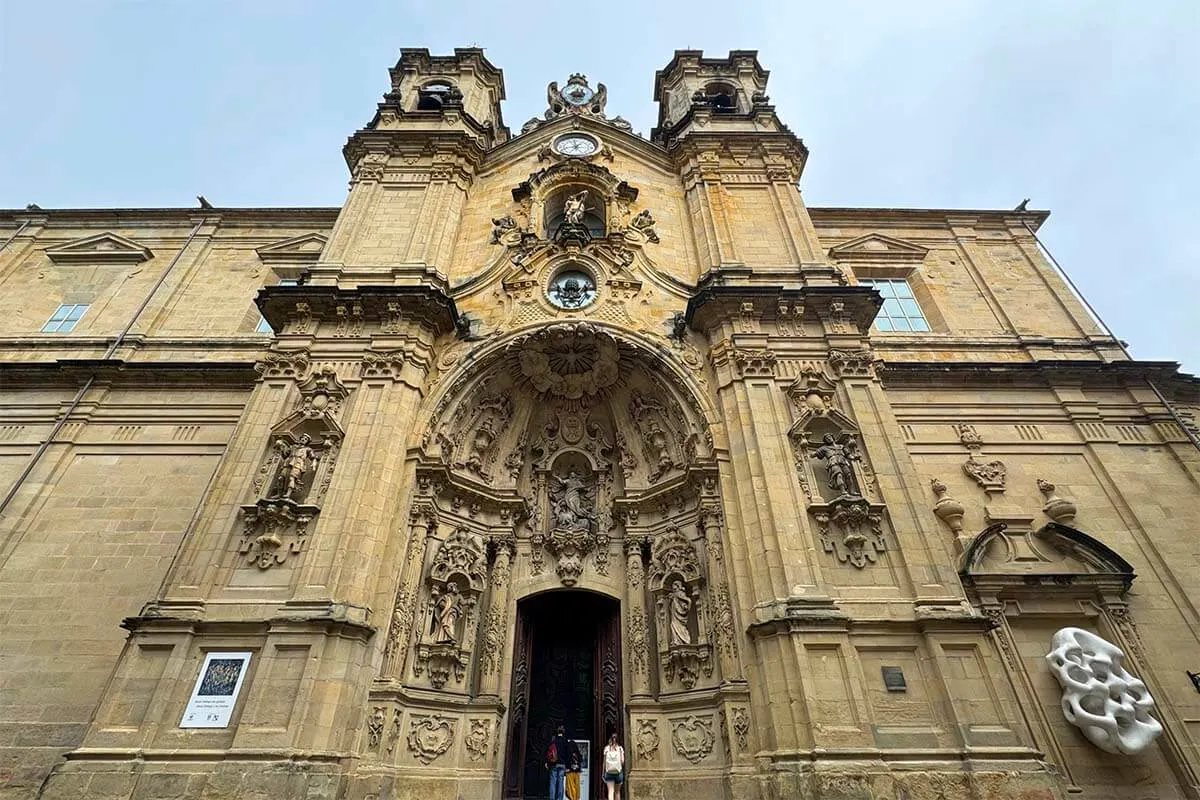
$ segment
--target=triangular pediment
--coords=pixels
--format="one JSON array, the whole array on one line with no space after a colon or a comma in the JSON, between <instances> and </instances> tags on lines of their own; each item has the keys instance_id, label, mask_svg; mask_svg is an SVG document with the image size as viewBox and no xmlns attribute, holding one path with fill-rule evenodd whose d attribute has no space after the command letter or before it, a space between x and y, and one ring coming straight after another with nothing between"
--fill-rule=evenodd
<instances>
[{"instance_id":1,"label":"triangular pediment","mask_svg":"<svg viewBox=\"0 0 1200 800\"><path fill-rule=\"evenodd\" d=\"M298 263L317 262L328 240L324 234L313 232L293 237L255 249L262 262L275 263Z\"/></svg>"},{"instance_id":2,"label":"triangular pediment","mask_svg":"<svg viewBox=\"0 0 1200 800\"><path fill-rule=\"evenodd\" d=\"M870 233L830 248L829 253L830 257L836 260L881 260L892 261L901 260L918 261L923 259L928 252L928 249L911 242L877 233Z\"/></svg>"},{"instance_id":3,"label":"triangular pediment","mask_svg":"<svg viewBox=\"0 0 1200 800\"><path fill-rule=\"evenodd\" d=\"M45 253L55 263L140 263L151 258L153 254L150 249L118 234L108 232L104 232L63 244L46 248Z\"/></svg>"}]
</instances>

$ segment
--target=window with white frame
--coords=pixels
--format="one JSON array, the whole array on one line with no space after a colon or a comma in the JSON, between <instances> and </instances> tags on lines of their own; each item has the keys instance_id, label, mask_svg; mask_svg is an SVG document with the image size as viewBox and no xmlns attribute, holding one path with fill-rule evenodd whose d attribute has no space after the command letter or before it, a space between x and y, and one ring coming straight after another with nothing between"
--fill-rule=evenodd
<instances>
[{"instance_id":1,"label":"window with white frame","mask_svg":"<svg viewBox=\"0 0 1200 800\"><path fill-rule=\"evenodd\" d=\"M875 320L875 328L881 332L929 332L931 329L917 301L907 280L900 278L879 278L875 279L859 279L859 285L874 287L883 297L883 304Z\"/></svg>"},{"instance_id":2,"label":"window with white frame","mask_svg":"<svg viewBox=\"0 0 1200 800\"><path fill-rule=\"evenodd\" d=\"M62 304L55 311L41 329L41 332L50 333L67 333L72 331L89 308L89 304Z\"/></svg>"}]
</instances>

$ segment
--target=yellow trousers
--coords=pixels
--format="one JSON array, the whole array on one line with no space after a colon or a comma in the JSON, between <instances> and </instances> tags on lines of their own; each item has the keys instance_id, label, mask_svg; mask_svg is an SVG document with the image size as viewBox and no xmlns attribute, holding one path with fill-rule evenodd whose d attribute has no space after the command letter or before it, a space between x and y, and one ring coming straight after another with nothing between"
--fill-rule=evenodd
<instances>
[{"instance_id":1,"label":"yellow trousers","mask_svg":"<svg viewBox=\"0 0 1200 800\"><path fill-rule=\"evenodd\" d=\"M580 794L580 772L567 772L565 778L565 793L568 800L579 800Z\"/></svg>"}]
</instances>

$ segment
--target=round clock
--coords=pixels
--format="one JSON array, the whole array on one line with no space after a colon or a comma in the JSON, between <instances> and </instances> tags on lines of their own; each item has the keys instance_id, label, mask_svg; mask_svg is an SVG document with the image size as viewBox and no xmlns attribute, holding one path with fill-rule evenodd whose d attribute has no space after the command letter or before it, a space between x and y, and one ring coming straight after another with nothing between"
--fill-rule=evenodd
<instances>
[{"instance_id":1,"label":"round clock","mask_svg":"<svg viewBox=\"0 0 1200 800\"><path fill-rule=\"evenodd\" d=\"M557 139L554 144L555 151L564 156L586 156L594 154L599 148L598 142L591 137L579 134L568 134Z\"/></svg>"},{"instance_id":2,"label":"round clock","mask_svg":"<svg viewBox=\"0 0 1200 800\"><path fill-rule=\"evenodd\" d=\"M569 83L560 92L562 99L570 105L577 107L587 104L594 97L594 91L589 87L585 85L577 83Z\"/></svg>"}]
</instances>

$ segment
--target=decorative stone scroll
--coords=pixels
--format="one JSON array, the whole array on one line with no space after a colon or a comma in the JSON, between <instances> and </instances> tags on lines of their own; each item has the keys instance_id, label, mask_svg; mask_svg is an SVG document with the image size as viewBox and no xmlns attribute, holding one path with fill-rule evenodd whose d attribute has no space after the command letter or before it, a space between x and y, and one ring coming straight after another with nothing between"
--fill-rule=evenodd
<instances>
[{"instance_id":1,"label":"decorative stone scroll","mask_svg":"<svg viewBox=\"0 0 1200 800\"><path fill-rule=\"evenodd\" d=\"M990 495L1005 492L1006 466L1000 459L984 462L981 457L983 440L972 424L958 424L953 427L959 436L960 441L969 453L968 458L962 465L963 472L970 477Z\"/></svg>"},{"instance_id":2,"label":"decorative stone scroll","mask_svg":"<svg viewBox=\"0 0 1200 800\"><path fill-rule=\"evenodd\" d=\"M825 552L833 553L840 562L862 569L869 563L877 562L878 554L884 552L886 548L882 527L882 508L874 508L865 500L860 498L844 497L833 501L821 510L814 511L814 518L818 525L818 533Z\"/></svg>"},{"instance_id":3,"label":"decorative stone scroll","mask_svg":"<svg viewBox=\"0 0 1200 800\"><path fill-rule=\"evenodd\" d=\"M1095 634L1079 628L1067 627L1055 632L1046 659L1053 674L1063 688L1062 708L1066 720L1079 728L1096 747L1113 754L1135 755L1146 750L1163 731L1161 724L1151 714L1156 705L1144 683L1129 673L1123 666L1125 655L1121 649Z\"/></svg>"},{"instance_id":4,"label":"decorative stone scroll","mask_svg":"<svg viewBox=\"0 0 1200 800\"><path fill-rule=\"evenodd\" d=\"M487 578L486 552L481 537L465 528L459 528L440 544L429 570L428 583L427 621L422 632L413 669L415 676L428 671L430 683L436 689L444 688L452 673L456 682L461 683L470 662L471 648L474 641L478 602L486 586Z\"/></svg>"}]
</instances>

